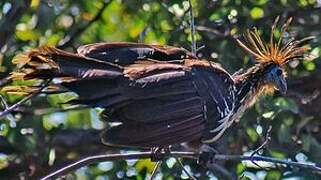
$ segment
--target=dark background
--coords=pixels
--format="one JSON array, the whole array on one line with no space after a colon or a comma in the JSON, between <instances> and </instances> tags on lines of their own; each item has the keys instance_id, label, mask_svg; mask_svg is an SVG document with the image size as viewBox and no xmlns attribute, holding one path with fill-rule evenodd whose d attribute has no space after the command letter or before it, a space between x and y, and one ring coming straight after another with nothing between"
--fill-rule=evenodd
<instances>
[{"instance_id":1,"label":"dark background","mask_svg":"<svg viewBox=\"0 0 321 180\"><path fill-rule=\"evenodd\" d=\"M190 49L191 45L191 36L189 25L188 1L170 0L163 1L149 0L132 1L118 0L110 1L94 0L89 1L83 0L1 0L0 5L0 77L6 77L15 67L10 63L13 56L29 49L44 45L56 46L65 50L74 51L78 46L89 43L123 41L173 45ZM60 104L76 95L69 93L56 95L38 96L19 108L12 114L0 120L0 177L16 179L17 177L30 179L42 176L81 157L99 153L116 151L101 145L98 132L106 126L99 118L100 109L75 109L68 111L64 110L68 105ZM271 140L266 148L260 152L264 155L279 158L290 158L295 161L321 163L321 64L319 57L312 61L295 62L287 66L289 91L284 97L277 93L272 96L264 96L250 109L246 112L239 122L227 131L217 147L219 151L225 154L240 154L249 153L261 145L265 138L268 127L272 125ZM196 37L198 47L205 46L198 53L198 57L221 63L231 74L241 68L251 67L253 60L236 43L233 37L238 37L248 28L256 26L262 31L263 36L267 39L272 24L277 15L283 23L289 16L294 18L288 37L301 38L312 35L317 37L307 45L311 48L311 54L318 57L321 51L321 22L321 0L251 0L247 1L237 0L193 0L193 6L197 33ZM150 174L154 164L148 160L120 161L101 163L78 169L67 176L79 179L111 179L120 178L143 179ZM267 169L249 167L241 162L219 162L220 166L226 169L229 175L246 179L278 179L294 177L306 179L318 179L318 174L305 170L278 167ZM173 158L164 161L161 172L157 174L157 178L171 179L187 177ZM193 161L183 161L187 169L197 176L203 173L203 177L214 177L213 173L204 171ZM23 97L1 93L10 105ZM215 173L217 178L225 179L227 174ZM14 82L14 84L25 84L31 82Z\"/></svg>"}]
</instances>

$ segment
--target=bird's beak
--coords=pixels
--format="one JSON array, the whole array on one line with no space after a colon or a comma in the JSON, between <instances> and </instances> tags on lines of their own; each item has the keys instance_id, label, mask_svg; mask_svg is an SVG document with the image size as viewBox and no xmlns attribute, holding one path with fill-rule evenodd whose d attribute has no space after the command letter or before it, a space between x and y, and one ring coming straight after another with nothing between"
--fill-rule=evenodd
<instances>
[{"instance_id":1,"label":"bird's beak","mask_svg":"<svg viewBox=\"0 0 321 180\"><path fill-rule=\"evenodd\" d=\"M284 77L280 78L280 77L276 79L274 83L275 85L275 87L280 93L285 94L287 90L287 83L285 78Z\"/></svg>"}]
</instances>

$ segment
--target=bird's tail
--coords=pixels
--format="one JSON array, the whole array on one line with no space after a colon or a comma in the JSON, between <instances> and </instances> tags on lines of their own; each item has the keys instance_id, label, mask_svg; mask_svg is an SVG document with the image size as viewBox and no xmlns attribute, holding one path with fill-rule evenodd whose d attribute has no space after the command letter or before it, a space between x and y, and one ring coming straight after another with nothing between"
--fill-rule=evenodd
<instances>
[{"instance_id":1,"label":"bird's tail","mask_svg":"<svg viewBox=\"0 0 321 180\"><path fill-rule=\"evenodd\" d=\"M68 52L52 47L42 47L23 54L19 54L13 58L12 62L17 65L18 69L17 71L11 73L10 78L13 80L33 80L37 81L50 80L55 78L59 78L59 82L68 84L70 82L77 82L85 80L102 79L100 78L108 79L112 79L117 77L122 74L122 67L118 66L114 64L99 60L80 56L76 54ZM34 85L12 86L3 87L2 91L9 93L27 94L37 90L40 86Z\"/></svg>"}]
</instances>

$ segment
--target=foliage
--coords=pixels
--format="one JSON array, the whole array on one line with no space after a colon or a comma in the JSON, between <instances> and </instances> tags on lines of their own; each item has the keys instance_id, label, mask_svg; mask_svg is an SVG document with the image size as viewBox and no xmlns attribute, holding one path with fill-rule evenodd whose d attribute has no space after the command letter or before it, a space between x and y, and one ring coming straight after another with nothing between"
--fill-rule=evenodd
<instances>
[{"instance_id":1,"label":"foliage","mask_svg":"<svg viewBox=\"0 0 321 180\"><path fill-rule=\"evenodd\" d=\"M124 41L175 45L189 49L191 45L191 37L189 25L188 1L174 0L169 1L145 0L134 1L116 0L110 2L106 0L79 1L65 0L5 0L0 2L0 32L2 40L0 40L0 76L4 77L15 68L10 62L13 56L29 49L44 45L56 46L73 52L78 46L86 43ZM87 109L81 108L65 111L68 106L62 103L76 95L69 93L65 93L57 95L38 96L19 108L10 115L0 121L0 176L14 179L18 177L40 177L61 166L87 155L98 153L116 151L102 145L99 140L99 132L107 125L99 119L100 109ZM320 111L321 101L321 80L320 76L321 64L317 57L316 61L292 62L288 68L289 93L284 97L278 94L265 96L225 133L225 137L216 144L218 151L228 154L246 154L256 149L263 141L269 125L272 125L271 140L266 149L261 152L265 155L302 161L309 161L321 163L321 115ZM314 0L289 1L285 0L251 0L247 1L235 0L208 0L200 1L192 0L197 32L196 37L198 47L206 46L198 51L198 57L218 62L231 73L239 69L251 66L254 60L237 45L234 39L253 26L258 27L267 38L273 20L279 15L283 21L292 16L294 20L289 37L304 37L312 35L317 36L310 44L311 54L318 57L321 52L321 14L320 1ZM154 163L148 160L104 162L79 169L67 176L79 179L108 179L125 178L144 179L151 174ZM284 168L263 169L249 166L241 162L220 162L229 172L244 179L284 179L294 177L305 179L319 179L317 174L298 169ZM165 179L188 178L174 158L163 161L161 171L155 177ZM183 161L187 169L197 176L223 178L223 174L204 171L193 161ZM22 97L2 94L10 105L16 102ZM14 14L17 19L10 17L10 13ZM18 12L11 12L20 7Z\"/></svg>"}]
</instances>

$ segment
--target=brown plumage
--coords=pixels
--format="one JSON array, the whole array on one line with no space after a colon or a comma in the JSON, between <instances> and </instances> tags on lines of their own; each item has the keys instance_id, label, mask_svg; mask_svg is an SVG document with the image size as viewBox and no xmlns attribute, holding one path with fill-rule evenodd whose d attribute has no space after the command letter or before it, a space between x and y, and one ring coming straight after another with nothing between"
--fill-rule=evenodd
<instances>
[{"instance_id":1,"label":"brown plumage","mask_svg":"<svg viewBox=\"0 0 321 180\"><path fill-rule=\"evenodd\" d=\"M118 124L106 129L102 135L103 142L110 145L136 147L164 147L169 145L198 140L203 143L210 143L217 140L232 123L255 101L256 97L274 87L286 89L283 81L279 82L277 76L283 80L283 70L280 75L279 68L291 59L301 57L306 50L300 46L303 41L293 41L282 46L281 40L274 44L273 37L269 44L265 44L260 38L256 29L246 34L247 44L237 40L241 46L256 57L258 63L244 72L236 74L232 76L216 63L206 61L198 59L185 49L168 46L139 44L135 43L103 43L91 44L80 47L76 53L67 52L51 47L43 47L22 55L18 55L13 61L21 69L17 72L12 73L12 78L21 79L48 79L59 78L62 82L50 88L63 87L78 94L79 97L69 103L83 104L92 107L104 107L103 117L109 122L114 122ZM5 87L5 91L13 93L24 91L28 93L34 91L37 87L30 87ZM290 21L289 20L283 28L285 32ZM271 35L275 28L274 24Z\"/></svg>"}]
</instances>

